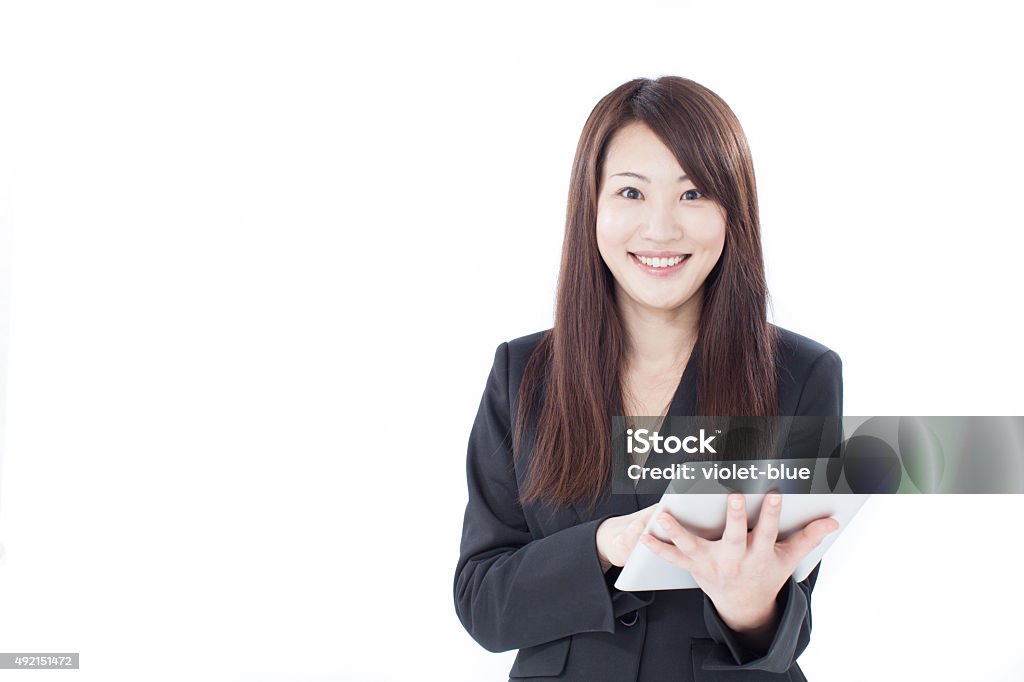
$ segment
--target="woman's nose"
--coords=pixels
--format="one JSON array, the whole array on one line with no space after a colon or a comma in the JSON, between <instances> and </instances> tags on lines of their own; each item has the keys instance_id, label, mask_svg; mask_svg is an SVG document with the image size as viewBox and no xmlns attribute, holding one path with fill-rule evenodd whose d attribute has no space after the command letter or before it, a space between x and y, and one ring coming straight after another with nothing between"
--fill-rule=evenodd
<instances>
[{"instance_id":1,"label":"woman's nose","mask_svg":"<svg viewBox=\"0 0 1024 682\"><path fill-rule=\"evenodd\" d=\"M678 216L674 211L667 209L654 209L647 215L641 230L641 236L655 242L667 242L677 240L682 236L683 231Z\"/></svg>"}]
</instances>

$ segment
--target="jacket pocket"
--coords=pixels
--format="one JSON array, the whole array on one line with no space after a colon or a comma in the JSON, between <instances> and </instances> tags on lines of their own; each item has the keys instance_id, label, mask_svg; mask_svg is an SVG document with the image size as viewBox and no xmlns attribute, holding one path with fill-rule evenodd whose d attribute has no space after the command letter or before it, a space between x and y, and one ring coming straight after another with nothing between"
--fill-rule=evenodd
<instances>
[{"instance_id":1,"label":"jacket pocket","mask_svg":"<svg viewBox=\"0 0 1024 682\"><path fill-rule=\"evenodd\" d=\"M693 677L696 682L807 682L802 672L796 663L787 671L783 673L773 673L762 670L751 669L723 670L707 670L703 668L703 663L716 644L711 639L694 639L691 644L691 657L693 669Z\"/></svg>"},{"instance_id":2,"label":"jacket pocket","mask_svg":"<svg viewBox=\"0 0 1024 682\"><path fill-rule=\"evenodd\" d=\"M527 678L560 675L564 669L571 641L571 636L558 640L520 649L509 673L509 678Z\"/></svg>"}]
</instances>

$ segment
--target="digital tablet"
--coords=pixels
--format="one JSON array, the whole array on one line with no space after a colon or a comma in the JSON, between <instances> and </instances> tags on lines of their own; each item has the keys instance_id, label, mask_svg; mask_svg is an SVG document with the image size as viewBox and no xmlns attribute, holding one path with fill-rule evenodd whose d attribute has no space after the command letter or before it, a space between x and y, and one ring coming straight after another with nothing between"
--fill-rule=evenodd
<instances>
[{"instance_id":1,"label":"digital tablet","mask_svg":"<svg viewBox=\"0 0 1024 682\"><path fill-rule=\"evenodd\" d=\"M798 582L804 580L868 498L867 494L783 494L780 517L779 540L785 540L814 520L833 516L839 523L839 528L830 534L798 565L793 575ZM698 536L711 540L720 539L725 527L728 493L692 494L665 493L646 526L646 531L667 542L669 537L656 525L656 517L662 511L668 511L686 528ZM624 591L636 591L697 588L697 584L689 572L656 555L644 545L638 542L615 583L615 587ZM756 523L765 493L745 494L749 529Z\"/></svg>"}]
</instances>

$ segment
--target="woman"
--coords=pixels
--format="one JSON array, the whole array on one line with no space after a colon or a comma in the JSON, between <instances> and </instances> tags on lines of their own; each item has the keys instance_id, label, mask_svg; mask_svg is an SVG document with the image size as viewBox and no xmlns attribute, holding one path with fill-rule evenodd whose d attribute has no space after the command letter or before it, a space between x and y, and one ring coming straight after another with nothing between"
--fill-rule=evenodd
<instances>
[{"instance_id":1,"label":"woman","mask_svg":"<svg viewBox=\"0 0 1024 682\"><path fill-rule=\"evenodd\" d=\"M805 680L795 660L809 643L811 594L820 565L800 584L791 577L797 562L838 525L832 518L814 521L788 542L776 542L780 500L769 494L754 529L748 532L742 494L731 496L725 535L715 543L692 536L671 518L659 519L673 542L640 533L659 496L612 494L611 415L842 415L842 385L840 356L819 343L769 323L754 174L746 139L732 111L717 95L688 79L666 77L628 81L601 99L586 122L573 164L554 327L499 345L470 438L467 466L469 496L454 587L456 610L467 631L488 651L519 650L509 677L569 680ZM701 589L624 593L612 585L637 541L692 572Z\"/></svg>"}]
</instances>

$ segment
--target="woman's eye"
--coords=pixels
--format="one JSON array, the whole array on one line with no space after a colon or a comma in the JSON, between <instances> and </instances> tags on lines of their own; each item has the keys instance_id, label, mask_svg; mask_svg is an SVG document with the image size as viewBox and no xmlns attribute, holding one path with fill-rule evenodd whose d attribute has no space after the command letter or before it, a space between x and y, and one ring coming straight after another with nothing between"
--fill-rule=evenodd
<instances>
[{"instance_id":1,"label":"woman's eye","mask_svg":"<svg viewBox=\"0 0 1024 682\"><path fill-rule=\"evenodd\" d=\"M640 199L643 195L636 188L630 187L626 187L617 192L618 195L628 199ZM683 198L690 201L696 200L705 197L698 189L692 189L685 192L684 191Z\"/></svg>"}]
</instances>

